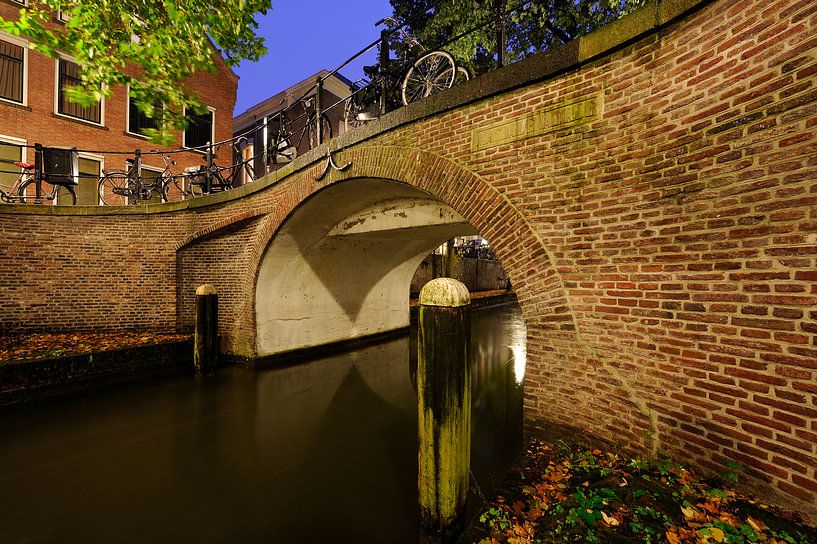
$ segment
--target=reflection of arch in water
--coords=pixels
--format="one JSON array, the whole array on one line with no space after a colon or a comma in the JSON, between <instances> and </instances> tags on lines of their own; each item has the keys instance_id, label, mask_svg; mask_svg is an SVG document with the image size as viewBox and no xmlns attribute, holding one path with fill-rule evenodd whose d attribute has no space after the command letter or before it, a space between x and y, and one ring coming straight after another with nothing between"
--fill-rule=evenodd
<instances>
[{"instance_id":1,"label":"reflection of arch in water","mask_svg":"<svg viewBox=\"0 0 817 544\"><path fill-rule=\"evenodd\" d=\"M332 526L333 536L338 541L376 541L384 529L375 523L370 527L360 525L360 511L369 511L376 515L380 510L388 509L388 516L401 532L414 532L416 500L416 399L406 375L408 336L359 350L290 367L259 372L256 389L257 413L255 434L259 449L267 454L261 461L263 470L276 480L277 491L287 499L287 516L271 519L272 533L286 541L287 535L304 542L304 527L318 519L323 528ZM314 500L315 495L332 494L332 500ZM358 482L361 472L372 481ZM373 491L360 496L360 489ZM326 538L325 532L316 537Z\"/></svg>"}]
</instances>

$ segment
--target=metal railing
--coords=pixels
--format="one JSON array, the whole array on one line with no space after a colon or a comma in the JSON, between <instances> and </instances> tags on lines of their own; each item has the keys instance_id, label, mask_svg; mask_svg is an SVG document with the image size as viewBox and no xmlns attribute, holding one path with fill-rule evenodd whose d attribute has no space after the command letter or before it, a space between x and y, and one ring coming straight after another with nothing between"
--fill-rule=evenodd
<instances>
[{"instance_id":1,"label":"metal railing","mask_svg":"<svg viewBox=\"0 0 817 544\"><path fill-rule=\"evenodd\" d=\"M279 139L273 146L270 131L286 125L290 130L289 137L301 147L305 141L309 149L323 143L331 137L331 124L328 133L324 121L328 112L344 107L352 100L366 92L372 92L371 85L378 84L376 116L382 116L391 108L395 101L390 102L387 75L392 67L391 50L404 42L408 34L406 29L431 12L432 19L447 0L439 0L424 10L400 21L390 18L381 19L377 24L387 20L395 22L390 27L382 30L379 37L326 74L317 77L315 83L296 97L283 97L286 106L255 121L254 125L241 133L224 140L195 147L162 151L77 149L77 153L92 153L98 155L131 155L137 183L142 183L141 176L143 156L156 154L169 155L184 153L204 154L204 164L194 172L190 170L174 175L180 178L196 178L206 194L216 189L230 188L213 182L214 178L223 178L220 174L230 172L229 176L233 181L239 171L252 181L274 170L279 158L286 163L302 150L294 149L288 153ZM443 49L468 36L494 24L494 44L482 44L483 51L493 50L494 67L501 67L506 64L507 39L506 30L508 21L535 5L536 0L523 0L509 7L506 0L494 0L491 17L449 38L442 43L434 44L435 49ZM375 48L378 50L376 69L382 77L365 80L359 85L353 84L350 96L340 98L330 104L325 104L325 82ZM557 27L546 17L541 23L550 33L563 43L577 37ZM226 167L217 166L214 161L216 148L229 144L231 151L231 165ZM40 150L44 147L39 142L32 146L0 142L0 145L10 145ZM39 185L43 178L41 170L36 170L38 202L41 189ZM246 145L253 145L250 157L243 156ZM137 191L130 203L139 203L141 192ZM0 173L19 173L0 169ZM76 173L77 177L95 177ZM289 117L297 110L294 118ZM41 156L35 150L35 157Z\"/></svg>"}]
</instances>

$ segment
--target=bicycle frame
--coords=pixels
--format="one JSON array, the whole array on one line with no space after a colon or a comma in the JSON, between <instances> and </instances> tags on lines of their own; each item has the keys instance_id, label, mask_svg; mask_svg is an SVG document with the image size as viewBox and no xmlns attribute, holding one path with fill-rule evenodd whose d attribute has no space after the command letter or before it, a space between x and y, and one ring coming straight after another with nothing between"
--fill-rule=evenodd
<instances>
[{"instance_id":1,"label":"bicycle frame","mask_svg":"<svg viewBox=\"0 0 817 544\"><path fill-rule=\"evenodd\" d=\"M317 132L318 120L315 96L301 98L297 103L304 111L292 118L291 113L296 111L296 105L290 105L277 112L267 120L268 138L267 142L266 155L267 166L274 164L286 163L296 158L298 154L309 150L319 145ZM328 139L332 137L332 127L326 114L322 112L320 121L322 125L322 139ZM281 103L286 102L287 97Z\"/></svg>"},{"instance_id":2,"label":"bicycle frame","mask_svg":"<svg viewBox=\"0 0 817 544\"><path fill-rule=\"evenodd\" d=\"M216 154L208 152L208 164L195 167L189 167L185 169L185 175L191 179L191 189L187 194L198 196L215 192L229 190L236 186L239 177L244 171L252 176L252 170L248 165L248 161L240 160L242 146L249 141L246 137L241 137L233 143L232 148L233 159L230 167L221 167L215 162Z\"/></svg>"},{"instance_id":3,"label":"bicycle frame","mask_svg":"<svg viewBox=\"0 0 817 544\"><path fill-rule=\"evenodd\" d=\"M428 50L415 38L410 35L393 18L387 17L377 22L376 26L385 23L389 29L398 27L402 39L401 44L403 48L397 54L408 68L404 71L396 66L401 66L400 60L389 59L388 50L388 38L394 33L383 30L380 47L379 64L363 69L371 79L353 93L347 101L344 111L344 120L347 129L354 128L378 117L391 109L419 100L439 91L449 88L459 79L467 80L471 77L466 69L457 65L456 61L448 52L440 50ZM408 57L414 59L407 62Z\"/></svg>"},{"instance_id":4,"label":"bicycle frame","mask_svg":"<svg viewBox=\"0 0 817 544\"><path fill-rule=\"evenodd\" d=\"M176 164L168 155L162 155L165 165L164 170L147 183L143 182L142 178L137 171L136 160L126 159L126 170L119 170L105 171L98 184L98 196L101 203L105 205L114 205L117 197L122 197L122 205L136 204L140 200L151 200L155 192L163 201L167 201L167 188L171 182L176 183L176 177L172 172L172 165ZM177 192L183 197L185 193L183 187Z\"/></svg>"}]
</instances>

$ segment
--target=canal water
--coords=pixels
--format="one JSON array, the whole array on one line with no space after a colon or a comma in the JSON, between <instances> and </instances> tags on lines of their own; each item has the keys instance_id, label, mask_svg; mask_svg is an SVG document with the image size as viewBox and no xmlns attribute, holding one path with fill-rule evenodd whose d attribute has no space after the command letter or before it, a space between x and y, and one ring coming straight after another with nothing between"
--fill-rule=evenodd
<instances>
[{"instance_id":1,"label":"canal water","mask_svg":"<svg viewBox=\"0 0 817 544\"><path fill-rule=\"evenodd\" d=\"M417 420L414 380L416 372L416 334L287 367L252 372L236 368L223 368L213 377L175 376L156 382L134 384L0 411L0 542L50 543L145 542L417 543ZM471 511L479 501L477 489L486 495L514 460L521 446L522 381L525 359L525 328L517 305L509 304L472 312L473 416L472 470L477 483L469 503Z\"/></svg>"}]
</instances>

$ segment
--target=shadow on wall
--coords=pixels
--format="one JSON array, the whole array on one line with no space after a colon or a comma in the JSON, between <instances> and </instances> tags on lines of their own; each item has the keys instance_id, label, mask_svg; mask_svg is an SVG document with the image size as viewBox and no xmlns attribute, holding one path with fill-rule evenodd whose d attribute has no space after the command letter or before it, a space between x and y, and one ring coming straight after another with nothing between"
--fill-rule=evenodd
<instances>
[{"instance_id":1,"label":"shadow on wall","mask_svg":"<svg viewBox=\"0 0 817 544\"><path fill-rule=\"evenodd\" d=\"M423 191L406 184L380 179L354 179L327 187L297 208L270 242L262 258L256 285L255 307L257 332L256 351L261 356L375 334L409 326L408 299L405 294L418 265L435 247L456 236L475 234L474 229L454 210Z\"/></svg>"}]
</instances>

